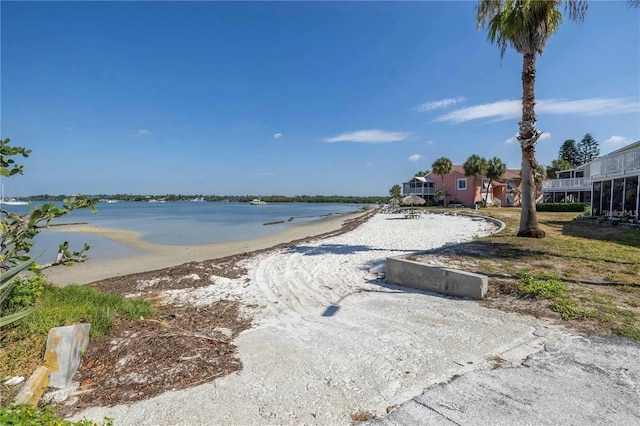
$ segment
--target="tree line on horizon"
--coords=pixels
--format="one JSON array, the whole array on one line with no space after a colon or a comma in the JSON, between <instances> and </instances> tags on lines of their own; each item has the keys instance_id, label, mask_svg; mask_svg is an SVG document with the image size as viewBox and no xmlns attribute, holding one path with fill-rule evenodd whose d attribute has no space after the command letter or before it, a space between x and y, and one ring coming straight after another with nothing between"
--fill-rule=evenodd
<instances>
[{"instance_id":1,"label":"tree line on horizon","mask_svg":"<svg viewBox=\"0 0 640 426\"><path fill-rule=\"evenodd\" d=\"M182 194L150 195L120 194L96 194L89 197L102 200L114 200L136 202L147 202L152 199L157 200L163 200L169 202L187 202L201 197L204 201L211 202L221 202L225 201L234 202L248 202L259 197L263 201L277 203L295 202L318 203L342 203L365 204L376 204L385 200L386 196L351 196L329 195L298 195L294 196L274 195L267 196L249 195L227 195L223 196L219 195L210 195L196 194L192 195ZM27 197L32 201L61 201L68 197L68 195L60 195L40 194Z\"/></svg>"}]
</instances>

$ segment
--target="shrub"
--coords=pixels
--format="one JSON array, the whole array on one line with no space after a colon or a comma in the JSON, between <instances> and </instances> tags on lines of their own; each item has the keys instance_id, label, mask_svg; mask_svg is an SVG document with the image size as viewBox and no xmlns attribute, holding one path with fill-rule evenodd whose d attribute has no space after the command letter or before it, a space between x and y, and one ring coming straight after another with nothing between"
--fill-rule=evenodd
<instances>
[{"instance_id":1,"label":"shrub","mask_svg":"<svg viewBox=\"0 0 640 426\"><path fill-rule=\"evenodd\" d=\"M8 294L6 299L0 304L0 310L5 316L16 312L24 308L28 308L33 306L38 298L43 294L46 283L44 277L40 275L36 275L26 278L17 278L11 290Z\"/></svg>"},{"instance_id":2,"label":"shrub","mask_svg":"<svg viewBox=\"0 0 640 426\"><path fill-rule=\"evenodd\" d=\"M539 203L535 205L538 212L578 212L583 213L589 205L584 203Z\"/></svg>"}]
</instances>

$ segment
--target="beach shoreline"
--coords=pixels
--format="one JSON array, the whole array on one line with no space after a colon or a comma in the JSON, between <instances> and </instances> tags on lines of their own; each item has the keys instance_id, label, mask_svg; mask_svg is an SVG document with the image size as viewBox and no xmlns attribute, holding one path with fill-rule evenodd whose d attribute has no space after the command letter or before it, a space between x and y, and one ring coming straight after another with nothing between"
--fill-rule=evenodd
<instances>
[{"instance_id":1,"label":"beach shoreline","mask_svg":"<svg viewBox=\"0 0 640 426\"><path fill-rule=\"evenodd\" d=\"M312 221L292 224L280 232L267 236L250 239L198 245L172 245L151 243L141 240L141 233L127 230L107 228L89 224L75 224L48 229L53 232L69 232L101 236L115 242L137 250L141 254L113 259L90 259L86 262L67 267L59 266L43 271L53 285L64 286L71 284L86 284L105 279L168 268L189 262L210 260L275 248L279 246L310 238L319 238L324 235L345 232L353 228L346 225L355 221L365 220L377 210L373 208L367 208L357 212L328 216Z\"/></svg>"}]
</instances>

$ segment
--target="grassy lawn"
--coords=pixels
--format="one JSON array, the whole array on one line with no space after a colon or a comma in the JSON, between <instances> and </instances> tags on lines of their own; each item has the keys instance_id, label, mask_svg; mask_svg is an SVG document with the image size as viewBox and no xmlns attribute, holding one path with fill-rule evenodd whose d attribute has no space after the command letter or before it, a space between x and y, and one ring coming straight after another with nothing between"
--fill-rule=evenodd
<instances>
[{"instance_id":1,"label":"grassy lawn","mask_svg":"<svg viewBox=\"0 0 640 426\"><path fill-rule=\"evenodd\" d=\"M517 238L516 234L519 224L520 210L515 208L485 208L477 213L499 219L508 225L501 233L461 245L436 251L434 255L440 263L488 275L490 288L485 304L489 306L541 316L560 318L568 325L581 331L592 333L613 333L640 340L640 231L623 229L574 220L580 213L564 213L538 212L541 228L548 234L545 239Z\"/></svg>"},{"instance_id":2,"label":"grassy lawn","mask_svg":"<svg viewBox=\"0 0 640 426\"><path fill-rule=\"evenodd\" d=\"M62 288L46 286L36 306L36 311L24 318L14 327L8 327L0 332L0 379L4 380L12 376L29 376L42 363L49 328L83 322L91 322L90 339L107 334L118 318L131 318L148 317L154 315L154 310L150 303L141 299L126 299L119 295L104 293L86 286L75 285ZM0 383L1 404L9 403L13 393L17 391L17 387L7 388Z\"/></svg>"}]
</instances>

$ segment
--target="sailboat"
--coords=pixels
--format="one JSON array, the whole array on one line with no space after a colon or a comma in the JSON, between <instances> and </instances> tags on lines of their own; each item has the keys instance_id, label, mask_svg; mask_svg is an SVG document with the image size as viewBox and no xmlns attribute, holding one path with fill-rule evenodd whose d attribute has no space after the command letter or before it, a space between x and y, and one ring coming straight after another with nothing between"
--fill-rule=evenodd
<instances>
[{"instance_id":1,"label":"sailboat","mask_svg":"<svg viewBox=\"0 0 640 426\"><path fill-rule=\"evenodd\" d=\"M2 204L14 206L21 205L28 205L29 203L25 201L21 201L14 198L9 199L5 199L4 192L4 184L2 184L1 187L0 201L0 205Z\"/></svg>"}]
</instances>

